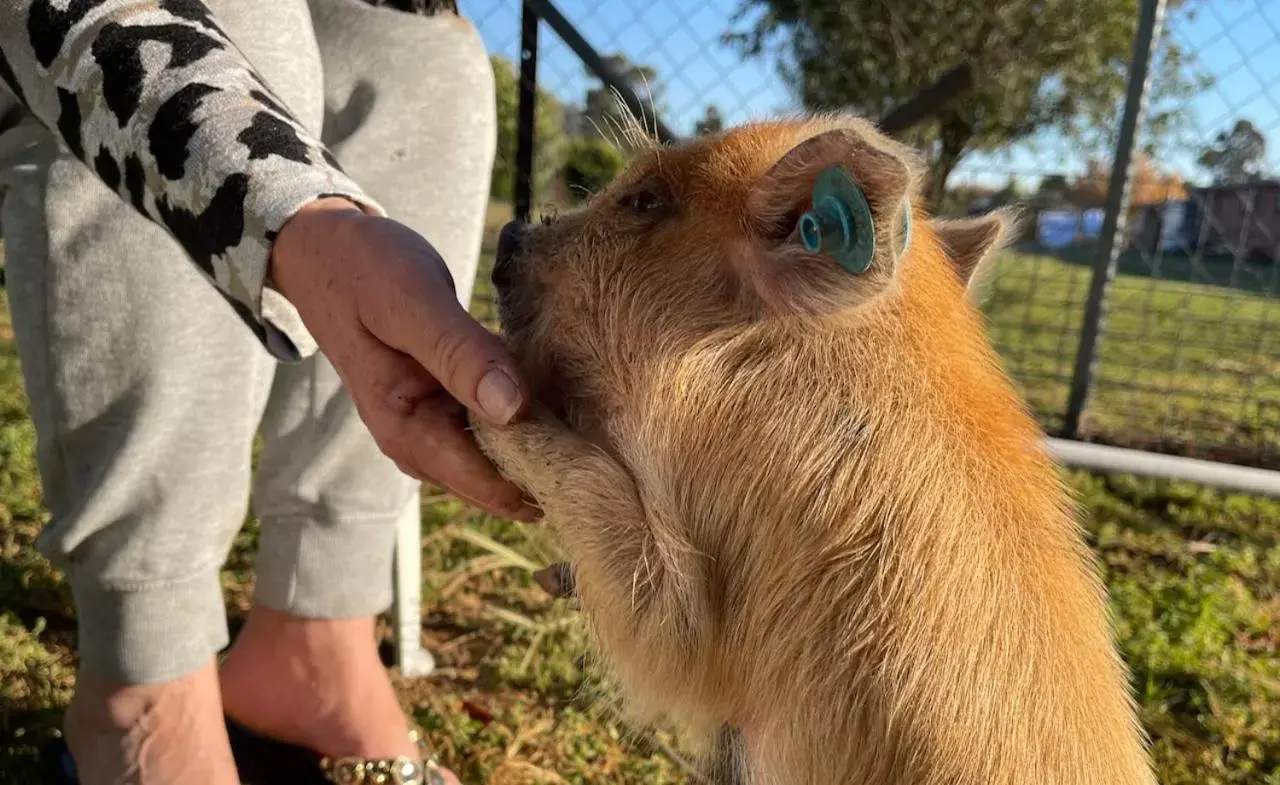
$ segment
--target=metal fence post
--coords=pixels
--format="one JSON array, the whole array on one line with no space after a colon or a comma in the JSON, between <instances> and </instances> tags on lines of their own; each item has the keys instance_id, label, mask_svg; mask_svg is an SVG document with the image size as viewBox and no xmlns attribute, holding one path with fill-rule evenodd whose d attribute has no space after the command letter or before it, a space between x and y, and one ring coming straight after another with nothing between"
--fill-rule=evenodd
<instances>
[{"instance_id":1,"label":"metal fence post","mask_svg":"<svg viewBox=\"0 0 1280 785\"><path fill-rule=\"evenodd\" d=\"M421 509L415 502L411 509L405 511L398 523L394 567L394 615L396 660L403 676L411 678L427 676L435 669L434 657L422 645L422 623L421 600L422 580L421 557L422 542Z\"/></svg>"},{"instance_id":2,"label":"metal fence post","mask_svg":"<svg viewBox=\"0 0 1280 785\"><path fill-rule=\"evenodd\" d=\"M533 170L536 122L538 37L539 17L532 3L528 0L522 1L521 31L521 58L520 69L516 161L514 191L514 214L516 219L526 222L530 220L533 185Z\"/></svg>"},{"instance_id":3,"label":"metal fence post","mask_svg":"<svg viewBox=\"0 0 1280 785\"><path fill-rule=\"evenodd\" d=\"M634 117L642 119L648 115L641 100L627 80L612 67L607 60L598 53L550 0L526 0L526 8L532 6L537 13L603 84L616 91ZM659 141L667 144L679 138L657 115L657 106L652 106L652 119Z\"/></svg>"},{"instance_id":4,"label":"metal fence post","mask_svg":"<svg viewBox=\"0 0 1280 785\"><path fill-rule=\"evenodd\" d=\"M1088 401L1098 360L1098 343L1103 331L1108 295L1116 270L1125 232L1125 216L1128 208L1130 171L1137 129L1144 114L1152 53L1158 43L1166 0L1142 0L1128 83L1126 100L1109 183L1104 220L1100 232L1098 254L1091 279L1068 401L1061 435L1068 439L1078 438L1081 418Z\"/></svg>"}]
</instances>

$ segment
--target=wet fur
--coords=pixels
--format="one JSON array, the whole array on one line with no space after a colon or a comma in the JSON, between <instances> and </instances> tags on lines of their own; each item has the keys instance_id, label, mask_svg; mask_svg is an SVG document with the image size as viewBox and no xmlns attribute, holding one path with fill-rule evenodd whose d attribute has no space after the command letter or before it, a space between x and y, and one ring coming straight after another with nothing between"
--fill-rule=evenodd
<instances>
[{"instance_id":1,"label":"wet fur","mask_svg":"<svg viewBox=\"0 0 1280 785\"><path fill-rule=\"evenodd\" d=\"M530 233L519 256L517 279L502 296L506 336L544 401L527 421L505 428L476 425L479 441L507 475L535 495L574 561L575 589L601 650L640 718L673 717L742 775L716 779L757 785L1148 785L1154 783L1122 666L1109 631L1104 594L1066 493L1037 426L1001 370L966 288L1008 232L1007 215L946 224L917 211L909 251L896 257L901 200L919 194L919 167L911 153L854 118L825 116L747 126L679 147L644 152L628 171L581 210ZM872 202L881 249L871 274L849 277L827 258L803 253L792 230L818 169L832 161L847 167ZM641 215L626 207L640 190L659 194L665 211Z\"/></svg>"}]
</instances>

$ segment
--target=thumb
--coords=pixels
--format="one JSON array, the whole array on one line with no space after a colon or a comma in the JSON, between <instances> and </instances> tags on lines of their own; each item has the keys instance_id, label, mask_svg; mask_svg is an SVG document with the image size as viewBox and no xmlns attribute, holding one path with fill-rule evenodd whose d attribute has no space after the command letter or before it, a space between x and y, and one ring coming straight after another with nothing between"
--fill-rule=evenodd
<instances>
[{"instance_id":1,"label":"thumb","mask_svg":"<svg viewBox=\"0 0 1280 785\"><path fill-rule=\"evenodd\" d=\"M379 340L413 358L458 401L484 419L496 425L506 425L527 410L529 399L528 386L516 363L500 339L471 317L454 296L446 268L441 261L411 277L416 280L391 283L387 307L374 307L361 319Z\"/></svg>"},{"instance_id":2,"label":"thumb","mask_svg":"<svg viewBox=\"0 0 1280 785\"><path fill-rule=\"evenodd\" d=\"M446 305L424 324L421 339L406 346L404 350L417 360L465 407L497 425L507 424L526 410L529 397L522 375L500 339L477 322L450 297Z\"/></svg>"}]
</instances>

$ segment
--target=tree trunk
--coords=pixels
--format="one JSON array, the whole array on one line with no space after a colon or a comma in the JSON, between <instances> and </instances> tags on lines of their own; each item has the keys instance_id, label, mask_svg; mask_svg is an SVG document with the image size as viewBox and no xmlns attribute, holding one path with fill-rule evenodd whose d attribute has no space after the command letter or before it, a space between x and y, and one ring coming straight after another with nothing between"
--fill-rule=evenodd
<instances>
[{"instance_id":1,"label":"tree trunk","mask_svg":"<svg viewBox=\"0 0 1280 785\"><path fill-rule=\"evenodd\" d=\"M941 120L939 132L939 152L929 166L928 206L932 210L937 210L941 204L946 191L947 180L965 153L965 149L973 136L973 126L953 115Z\"/></svg>"}]
</instances>

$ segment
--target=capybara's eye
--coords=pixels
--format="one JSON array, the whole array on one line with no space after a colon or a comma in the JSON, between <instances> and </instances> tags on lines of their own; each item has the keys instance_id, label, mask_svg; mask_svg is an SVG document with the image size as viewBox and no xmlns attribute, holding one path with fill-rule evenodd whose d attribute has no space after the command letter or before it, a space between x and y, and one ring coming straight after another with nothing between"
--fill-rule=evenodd
<instances>
[{"instance_id":1,"label":"capybara's eye","mask_svg":"<svg viewBox=\"0 0 1280 785\"><path fill-rule=\"evenodd\" d=\"M638 213L647 213L660 209L664 206L664 202L655 194L652 191L644 190L629 195L623 198L622 202L629 209Z\"/></svg>"}]
</instances>

